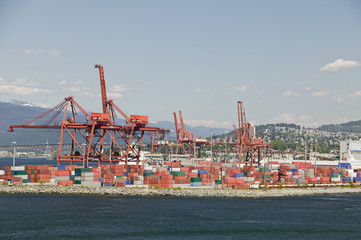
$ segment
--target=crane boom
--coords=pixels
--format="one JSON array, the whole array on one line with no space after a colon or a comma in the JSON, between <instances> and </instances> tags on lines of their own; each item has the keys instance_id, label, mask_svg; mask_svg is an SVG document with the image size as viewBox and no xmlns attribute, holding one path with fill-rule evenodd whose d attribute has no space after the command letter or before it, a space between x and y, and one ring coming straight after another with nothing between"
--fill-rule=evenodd
<instances>
[{"instance_id":1,"label":"crane boom","mask_svg":"<svg viewBox=\"0 0 361 240\"><path fill-rule=\"evenodd\" d=\"M105 82L103 66L99 65L94 65L96 66L94 67L99 69L100 81L101 93L102 99L102 103L103 113L110 113L108 112L107 103L107 97L106 86Z\"/></svg>"}]
</instances>

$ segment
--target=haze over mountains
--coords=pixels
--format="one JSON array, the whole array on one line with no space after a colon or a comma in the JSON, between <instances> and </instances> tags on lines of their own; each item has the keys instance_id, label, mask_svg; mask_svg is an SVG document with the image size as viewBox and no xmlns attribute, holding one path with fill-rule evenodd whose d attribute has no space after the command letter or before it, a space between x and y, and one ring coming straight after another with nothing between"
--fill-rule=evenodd
<instances>
[{"instance_id":1,"label":"haze over mountains","mask_svg":"<svg viewBox=\"0 0 361 240\"><path fill-rule=\"evenodd\" d=\"M47 111L48 109L35 106L32 103L15 100L10 101L12 102L0 102L0 145L9 145L12 141L16 141L19 144L39 144L44 143L48 140L49 143L57 143L59 139L59 130L43 129L17 129L13 132L8 132L9 125L21 125ZM334 132L340 132L361 133L361 120L340 124L335 124L323 125L315 130ZM215 136L232 132L228 129L203 127L203 126L192 127L185 124L185 128L189 131L200 137L205 138L210 137L211 133ZM174 123L169 121L160 121L155 123L151 123L151 126L167 129L171 130L170 134L166 137L170 140L176 140ZM258 127L262 129L269 127L276 124L259 125ZM119 118L119 124L124 124L123 120ZM144 141L149 143L149 138ZM64 141L69 140L65 138Z\"/></svg>"}]
</instances>

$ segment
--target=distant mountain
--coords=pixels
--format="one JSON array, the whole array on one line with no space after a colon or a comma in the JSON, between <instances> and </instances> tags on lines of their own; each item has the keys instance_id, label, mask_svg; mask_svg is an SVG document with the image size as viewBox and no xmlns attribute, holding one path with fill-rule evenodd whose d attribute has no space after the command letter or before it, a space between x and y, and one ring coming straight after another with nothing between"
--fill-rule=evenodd
<instances>
[{"instance_id":1,"label":"distant mountain","mask_svg":"<svg viewBox=\"0 0 361 240\"><path fill-rule=\"evenodd\" d=\"M335 124L323 125L318 128L318 130L322 131L335 132L346 132L357 133L361 133L361 120L357 121L353 121L345 123L339 124Z\"/></svg>"}]
</instances>

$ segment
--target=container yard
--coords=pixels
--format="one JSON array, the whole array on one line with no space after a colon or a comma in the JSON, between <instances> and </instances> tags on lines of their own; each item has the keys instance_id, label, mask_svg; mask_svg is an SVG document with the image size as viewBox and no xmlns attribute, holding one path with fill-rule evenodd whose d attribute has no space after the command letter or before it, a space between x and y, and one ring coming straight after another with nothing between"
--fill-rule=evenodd
<instances>
[{"instance_id":1,"label":"container yard","mask_svg":"<svg viewBox=\"0 0 361 240\"><path fill-rule=\"evenodd\" d=\"M280 163L277 161L273 161L264 166L249 166L245 165L239 168L226 166L227 164L204 162L197 166L184 166L179 162L173 162L166 165L139 165L135 164L102 165L99 167L92 167L86 168L74 165L37 165L15 166L3 166L0 171L0 182L4 185L49 185L72 186L101 187L132 187L155 188L215 188L238 189L288 187L311 186L335 186L357 184L361 183L361 168L353 169L350 163L339 163L338 166L315 166L310 163L299 162L285 163Z\"/></svg>"}]
</instances>

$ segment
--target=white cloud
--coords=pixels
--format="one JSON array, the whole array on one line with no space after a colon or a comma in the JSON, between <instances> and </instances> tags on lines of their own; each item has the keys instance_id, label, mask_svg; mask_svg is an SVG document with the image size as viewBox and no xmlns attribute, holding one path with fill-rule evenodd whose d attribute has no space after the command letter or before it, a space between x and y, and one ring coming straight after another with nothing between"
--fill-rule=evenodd
<instances>
[{"instance_id":1,"label":"white cloud","mask_svg":"<svg viewBox=\"0 0 361 240\"><path fill-rule=\"evenodd\" d=\"M20 79L16 79L10 82L9 83L9 84L19 86L25 86L29 87L38 85L38 82L34 81L35 80L30 80L26 78L18 78Z\"/></svg>"},{"instance_id":2,"label":"white cloud","mask_svg":"<svg viewBox=\"0 0 361 240\"><path fill-rule=\"evenodd\" d=\"M330 95L330 92L326 91L315 91L317 92L313 92L312 95L314 97L324 97Z\"/></svg>"},{"instance_id":3,"label":"white cloud","mask_svg":"<svg viewBox=\"0 0 361 240\"><path fill-rule=\"evenodd\" d=\"M247 91L248 87L246 86L242 86L240 87L236 87L236 89L235 90L239 92L243 92Z\"/></svg>"},{"instance_id":4,"label":"white cloud","mask_svg":"<svg viewBox=\"0 0 361 240\"><path fill-rule=\"evenodd\" d=\"M115 92L110 92L112 93L107 93L107 97L113 99L117 99L122 98L122 94Z\"/></svg>"},{"instance_id":5,"label":"white cloud","mask_svg":"<svg viewBox=\"0 0 361 240\"><path fill-rule=\"evenodd\" d=\"M356 61L350 60L338 59L333 62L326 65L320 68L320 71L323 71L336 72L340 70L346 69L348 68L357 67L361 66L361 64Z\"/></svg>"},{"instance_id":6,"label":"white cloud","mask_svg":"<svg viewBox=\"0 0 361 240\"><path fill-rule=\"evenodd\" d=\"M298 93L290 91L287 91L283 93L282 96L288 97L293 96L300 96L300 93Z\"/></svg>"},{"instance_id":7,"label":"white cloud","mask_svg":"<svg viewBox=\"0 0 361 240\"><path fill-rule=\"evenodd\" d=\"M238 86L240 87L230 88L225 88L225 90L230 91L245 92L249 89L248 88L247 86ZM215 88L214 91L218 91L219 90Z\"/></svg>"},{"instance_id":8,"label":"white cloud","mask_svg":"<svg viewBox=\"0 0 361 240\"><path fill-rule=\"evenodd\" d=\"M221 128L232 129L233 127L232 123L227 121L221 122L214 120L184 120L184 123L193 127L199 126L203 126L213 128Z\"/></svg>"},{"instance_id":9,"label":"white cloud","mask_svg":"<svg viewBox=\"0 0 361 240\"><path fill-rule=\"evenodd\" d=\"M131 87L127 87L123 85L115 85L110 88L113 92L127 92L137 90L143 90L144 88L144 86L137 86Z\"/></svg>"},{"instance_id":10,"label":"white cloud","mask_svg":"<svg viewBox=\"0 0 361 240\"><path fill-rule=\"evenodd\" d=\"M50 90L33 87L34 86L38 84L38 83L32 80L24 79L18 79L9 82L0 77L0 93L9 94L24 95L28 95L42 93L51 93L51 91Z\"/></svg>"},{"instance_id":11,"label":"white cloud","mask_svg":"<svg viewBox=\"0 0 361 240\"><path fill-rule=\"evenodd\" d=\"M30 56L31 55L48 54L46 55L58 57L61 56L60 52L56 50L33 50L27 49L20 52L22 53L22 54Z\"/></svg>"},{"instance_id":12,"label":"white cloud","mask_svg":"<svg viewBox=\"0 0 361 240\"><path fill-rule=\"evenodd\" d=\"M347 93L340 94L333 96L333 99L337 100L336 101L340 103L344 101L346 99L352 99L356 98L361 97L361 91L355 91L357 92Z\"/></svg>"},{"instance_id":13,"label":"white cloud","mask_svg":"<svg viewBox=\"0 0 361 240\"><path fill-rule=\"evenodd\" d=\"M82 81L78 81L74 82L74 85L78 86L79 85L83 85L85 83Z\"/></svg>"},{"instance_id":14,"label":"white cloud","mask_svg":"<svg viewBox=\"0 0 361 240\"><path fill-rule=\"evenodd\" d=\"M95 94L88 91L82 91L77 95L84 97L98 97L99 95L100 94Z\"/></svg>"},{"instance_id":15,"label":"white cloud","mask_svg":"<svg viewBox=\"0 0 361 240\"><path fill-rule=\"evenodd\" d=\"M196 91L194 92L198 93L202 91L202 89L198 89L200 88L194 90Z\"/></svg>"},{"instance_id":16,"label":"white cloud","mask_svg":"<svg viewBox=\"0 0 361 240\"><path fill-rule=\"evenodd\" d=\"M51 91L49 90L37 88L24 87L22 86L8 85L4 84L6 85L0 85L0 93L8 94L27 95L42 93L51 93Z\"/></svg>"},{"instance_id":17,"label":"white cloud","mask_svg":"<svg viewBox=\"0 0 361 240\"><path fill-rule=\"evenodd\" d=\"M32 53L32 51L30 50L24 50L20 53L23 53L25 55L31 55Z\"/></svg>"},{"instance_id":18,"label":"white cloud","mask_svg":"<svg viewBox=\"0 0 361 240\"><path fill-rule=\"evenodd\" d=\"M57 83L60 85L66 85L67 83L67 81L65 80L63 80Z\"/></svg>"},{"instance_id":19,"label":"white cloud","mask_svg":"<svg viewBox=\"0 0 361 240\"><path fill-rule=\"evenodd\" d=\"M313 89L310 87L306 87L305 90L307 91L311 91Z\"/></svg>"},{"instance_id":20,"label":"white cloud","mask_svg":"<svg viewBox=\"0 0 361 240\"><path fill-rule=\"evenodd\" d=\"M60 55L59 51L55 50L48 50L47 52L49 55L59 57Z\"/></svg>"}]
</instances>

